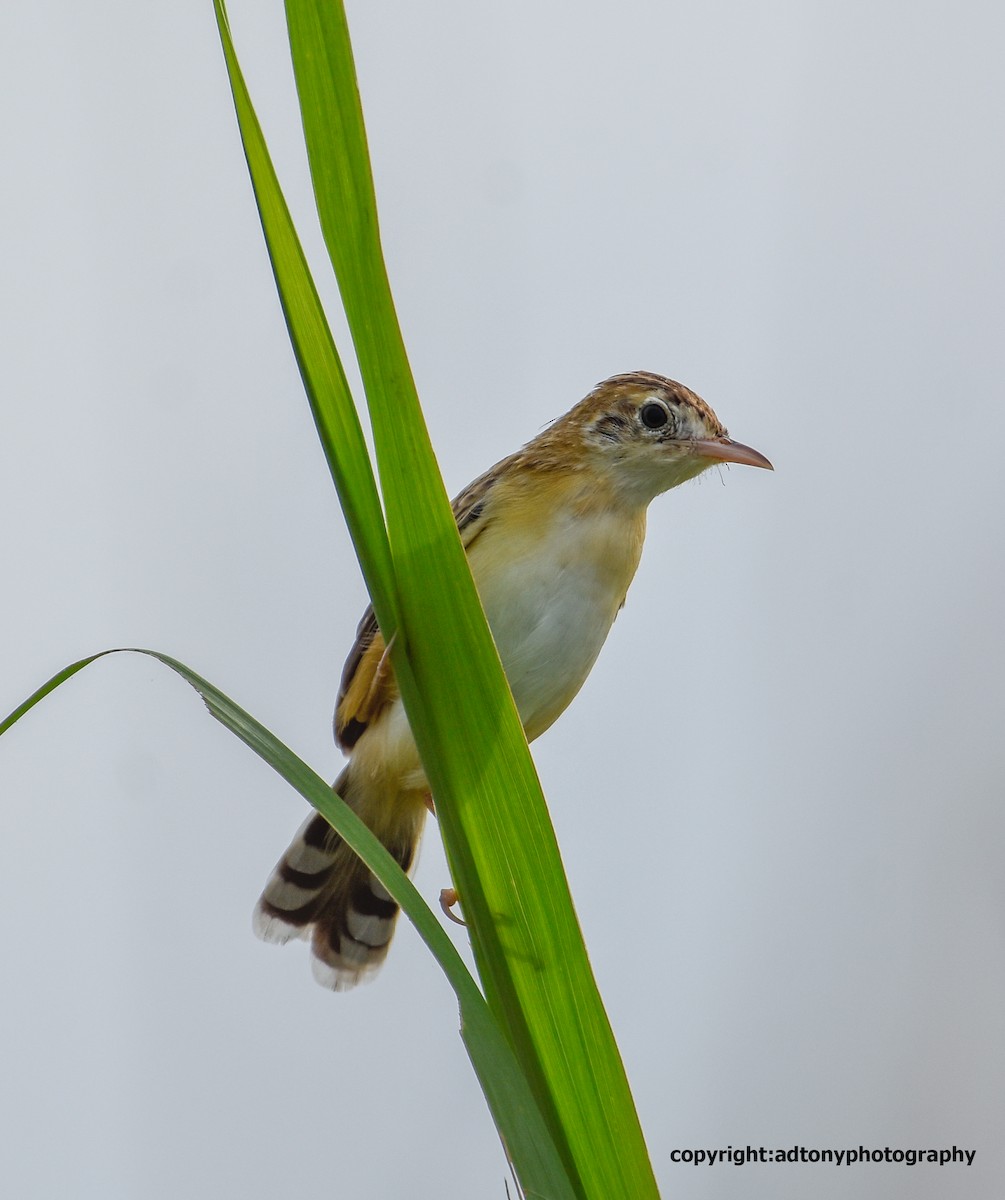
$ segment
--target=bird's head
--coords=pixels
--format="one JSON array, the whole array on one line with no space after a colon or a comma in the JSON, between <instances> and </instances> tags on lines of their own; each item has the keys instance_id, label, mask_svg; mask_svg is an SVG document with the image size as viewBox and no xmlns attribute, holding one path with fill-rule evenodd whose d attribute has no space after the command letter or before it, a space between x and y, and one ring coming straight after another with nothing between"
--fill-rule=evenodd
<instances>
[{"instance_id":1,"label":"bird's head","mask_svg":"<svg viewBox=\"0 0 1005 1200\"><path fill-rule=\"evenodd\" d=\"M582 455L591 468L602 471L626 498L642 504L717 464L734 463L773 469L768 459L754 449L731 440L712 409L696 394L681 384L661 376L643 371L613 377L602 383L551 428L565 437L579 440Z\"/></svg>"}]
</instances>

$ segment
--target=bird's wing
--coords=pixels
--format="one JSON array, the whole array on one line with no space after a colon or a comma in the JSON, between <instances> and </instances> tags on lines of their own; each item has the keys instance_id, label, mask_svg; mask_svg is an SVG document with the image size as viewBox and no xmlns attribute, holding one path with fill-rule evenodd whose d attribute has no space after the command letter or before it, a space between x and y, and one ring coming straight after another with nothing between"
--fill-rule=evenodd
<instances>
[{"instance_id":1,"label":"bird's wing","mask_svg":"<svg viewBox=\"0 0 1005 1200\"><path fill-rule=\"evenodd\" d=\"M365 611L357 629L356 639L344 666L335 711L334 729L336 742L345 751L350 751L369 724L398 697L398 689L386 650L386 643L379 629L371 604ZM492 491L502 467L502 463L474 481L453 500L452 509L463 545L466 551L491 521Z\"/></svg>"}]
</instances>

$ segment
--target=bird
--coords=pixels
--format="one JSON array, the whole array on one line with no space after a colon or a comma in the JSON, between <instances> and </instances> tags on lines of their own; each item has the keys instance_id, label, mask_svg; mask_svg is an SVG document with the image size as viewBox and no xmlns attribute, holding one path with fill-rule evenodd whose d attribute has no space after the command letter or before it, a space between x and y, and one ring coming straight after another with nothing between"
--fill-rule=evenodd
<instances>
[{"instance_id":1,"label":"bird","mask_svg":"<svg viewBox=\"0 0 1005 1200\"><path fill-rule=\"evenodd\" d=\"M709 405L685 385L651 372L637 371L610 377L523 447L477 478L454 499L451 510L527 739L532 742L558 719L582 687L622 606L641 557L649 502L715 465L731 463L773 469L763 454L732 439ZM257 936L272 942L309 939L314 977L323 985L340 992L370 978L386 957L399 909L384 887L318 812L305 821L273 872L256 907L253 923ZM333 788L381 841L406 872L412 869L427 812L435 809L394 676L388 648L370 606L364 614L342 674L334 716L335 741L349 757Z\"/></svg>"}]
</instances>

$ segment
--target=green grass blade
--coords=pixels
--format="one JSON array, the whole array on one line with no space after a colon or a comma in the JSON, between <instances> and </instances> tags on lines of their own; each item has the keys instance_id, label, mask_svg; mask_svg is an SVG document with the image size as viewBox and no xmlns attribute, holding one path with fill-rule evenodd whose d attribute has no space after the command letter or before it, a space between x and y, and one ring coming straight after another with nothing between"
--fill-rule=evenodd
<instances>
[{"instance_id":1,"label":"green grass blade","mask_svg":"<svg viewBox=\"0 0 1005 1200\"><path fill-rule=\"evenodd\" d=\"M378 620L388 639L398 627L394 573L383 515L367 448L340 358L279 183L235 53L223 3L214 4L244 148L276 284L288 330L317 429Z\"/></svg>"},{"instance_id":2,"label":"green grass blade","mask_svg":"<svg viewBox=\"0 0 1005 1200\"><path fill-rule=\"evenodd\" d=\"M503 1022L581 1194L593 1197L655 1197L656 1187L624 1071L590 968L543 797L463 555L423 421L395 314L380 247L372 181L344 10L332 0L286 0L291 46L319 214L351 328L372 418L407 653L394 656L404 700L434 792L451 867L469 920L479 969L493 1013Z\"/></svg>"},{"instance_id":3,"label":"green grass blade","mask_svg":"<svg viewBox=\"0 0 1005 1200\"><path fill-rule=\"evenodd\" d=\"M16 708L0 723L0 736L10 728L38 703L63 683L91 663L112 651L103 651L96 654L77 661L69 665L52 677Z\"/></svg>"},{"instance_id":4,"label":"green grass blade","mask_svg":"<svg viewBox=\"0 0 1005 1200\"><path fill-rule=\"evenodd\" d=\"M154 658L174 671L198 692L212 715L246 744L318 810L377 875L433 953L455 991L459 1003L462 1036L506 1148L520 1162L528 1196L575 1200L567 1175L551 1141L519 1065L476 984L439 921L392 856L326 782L276 736L211 683L175 658L149 649L117 648L102 651L69 665L46 682L0 724L0 736L56 688L95 660L116 653L138 653Z\"/></svg>"},{"instance_id":5,"label":"green grass blade","mask_svg":"<svg viewBox=\"0 0 1005 1200\"><path fill-rule=\"evenodd\" d=\"M348 490L355 473L366 473L365 497L376 492L368 460L340 464L339 457L346 435L363 448L355 410L350 418L341 411L351 402L336 352L236 59L223 4L217 1L216 9L241 132L276 281L303 378L335 482L348 478L339 491ZM516 1062L508 1045L500 1046L501 1034L487 1007L469 1007L462 1022L465 1040L508 1152L519 1162L519 1173L526 1189L544 1195L570 1195L567 1175L560 1168L561 1185L554 1167L560 1161L552 1138L523 1076L518 1081L509 1068ZM366 544L371 532L347 510L346 515L382 630L388 635L400 626L395 611L394 572L389 563L386 534L382 524L376 534L382 541L380 556L373 555ZM410 679L409 664L403 653L408 636L399 636L395 645L395 665L400 679ZM509 1119L514 1102L526 1121L518 1130ZM501 1060L509 1055L506 1070L487 1070L487 1059ZM328 404L320 393L328 388Z\"/></svg>"}]
</instances>

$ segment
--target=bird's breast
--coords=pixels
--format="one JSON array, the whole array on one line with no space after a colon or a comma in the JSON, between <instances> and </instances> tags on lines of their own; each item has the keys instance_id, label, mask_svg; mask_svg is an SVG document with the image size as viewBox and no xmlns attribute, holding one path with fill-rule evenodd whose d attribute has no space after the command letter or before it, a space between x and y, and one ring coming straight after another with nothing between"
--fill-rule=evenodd
<instances>
[{"instance_id":1,"label":"bird's breast","mask_svg":"<svg viewBox=\"0 0 1005 1200\"><path fill-rule=\"evenodd\" d=\"M622 511L582 511L570 506L546 511L523 511L518 507L500 516L470 547L468 560L528 738L535 738L553 723L581 688L602 647L638 565L645 529L644 512L627 514Z\"/></svg>"}]
</instances>

